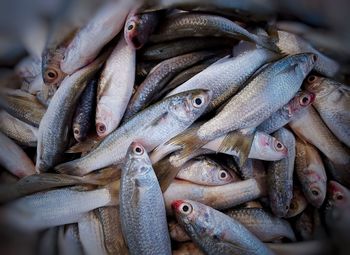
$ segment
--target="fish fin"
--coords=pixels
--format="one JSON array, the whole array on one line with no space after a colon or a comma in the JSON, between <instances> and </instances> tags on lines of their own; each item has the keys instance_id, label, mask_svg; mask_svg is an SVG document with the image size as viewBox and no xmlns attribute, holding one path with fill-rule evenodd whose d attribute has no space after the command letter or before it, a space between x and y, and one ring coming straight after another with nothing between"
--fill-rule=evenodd
<instances>
[{"instance_id":1,"label":"fish fin","mask_svg":"<svg viewBox=\"0 0 350 255\"><path fill-rule=\"evenodd\" d=\"M93 172L89 174L82 177L76 177L74 178L79 178L83 181L81 182L97 185L105 185L112 182L113 181L120 179L121 169L122 168L118 165L114 165L107 167Z\"/></svg>"},{"instance_id":2,"label":"fish fin","mask_svg":"<svg viewBox=\"0 0 350 255\"><path fill-rule=\"evenodd\" d=\"M119 198L120 184L120 180L117 180L107 185L106 188L109 192L111 196L111 201L106 205L110 206L114 206L119 205Z\"/></svg>"},{"instance_id":3,"label":"fish fin","mask_svg":"<svg viewBox=\"0 0 350 255\"><path fill-rule=\"evenodd\" d=\"M66 153L86 153L96 148L102 140L96 136L92 136L94 137L91 137L82 142L77 143L64 152Z\"/></svg>"},{"instance_id":4,"label":"fish fin","mask_svg":"<svg viewBox=\"0 0 350 255\"><path fill-rule=\"evenodd\" d=\"M158 179L162 192L164 193L167 189L180 170L181 170L182 166L176 166L174 165L169 161L169 157L167 157L154 164L153 167Z\"/></svg>"},{"instance_id":5,"label":"fish fin","mask_svg":"<svg viewBox=\"0 0 350 255\"><path fill-rule=\"evenodd\" d=\"M241 131L234 131L227 134L224 139L220 145L218 149L218 152L222 152L224 153L229 150L235 150L238 152L239 164L240 168L244 164L248 157L253 140L254 136L254 134L244 134L243 135Z\"/></svg>"},{"instance_id":6,"label":"fish fin","mask_svg":"<svg viewBox=\"0 0 350 255\"><path fill-rule=\"evenodd\" d=\"M279 41L278 29L277 28L276 19L273 19L269 21L266 28L267 33L273 42L276 43Z\"/></svg>"},{"instance_id":7,"label":"fish fin","mask_svg":"<svg viewBox=\"0 0 350 255\"><path fill-rule=\"evenodd\" d=\"M255 42L259 45L263 47L268 49L277 53L281 53L281 50L270 37L263 35L257 35L256 40Z\"/></svg>"},{"instance_id":8,"label":"fish fin","mask_svg":"<svg viewBox=\"0 0 350 255\"><path fill-rule=\"evenodd\" d=\"M72 161L60 164L54 167L54 170L59 173L64 174L76 176L83 176L87 174L88 173L86 169L80 168L82 167L77 166L75 160Z\"/></svg>"}]
</instances>

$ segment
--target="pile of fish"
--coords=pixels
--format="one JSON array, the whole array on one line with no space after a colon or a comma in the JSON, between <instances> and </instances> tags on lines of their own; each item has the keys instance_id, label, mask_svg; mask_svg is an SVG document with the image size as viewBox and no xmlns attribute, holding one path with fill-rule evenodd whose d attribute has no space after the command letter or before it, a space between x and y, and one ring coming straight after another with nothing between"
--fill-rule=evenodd
<instances>
[{"instance_id":1,"label":"pile of fish","mask_svg":"<svg viewBox=\"0 0 350 255\"><path fill-rule=\"evenodd\" d=\"M348 254L350 227L350 89L347 83L346 67L350 59L347 34L334 29L337 19L315 7L314 1L254 1L165 0L135 2L126 0L112 1L60 0L55 15L49 18L35 14L18 34L26 54L7 54L7 63L0 52L1 65L8 68L0 68L0 166L0 250L2 254L246 254Z\"/></svg>"}]
</instances>

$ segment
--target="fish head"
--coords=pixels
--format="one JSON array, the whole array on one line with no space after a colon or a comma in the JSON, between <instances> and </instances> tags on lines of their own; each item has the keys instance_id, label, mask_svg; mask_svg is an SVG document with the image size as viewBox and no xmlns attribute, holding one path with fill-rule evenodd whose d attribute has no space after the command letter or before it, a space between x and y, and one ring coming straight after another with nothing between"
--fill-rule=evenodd
<instances>
[{"instance_id":1,"label":"fish head","mask_svg":"<svg viewBox=\"0 0 350 255\"><path fill-rule=\"evenodd\" d=\"M198 118L205 110L209 104L211 100L212 96L212 92L209 90L205 90L199 89L197 90L192 90L173 95L169 105L169 112L182 122L188 125Z\"/></svg>"},{"instance_id":2,"label":"fish head","mask_svg":"<svg viewBox=\"0 0 350 255\"><path fill-rule=\"evenodd\" d=\"M306 90L311 92L315 94L318 97L322 97L326 96L333 90L332 86L327 85L326 78L314 75L309 75L304 82L304 86Z\"/></svg>"},{"instance_id":3,"label":"fish head","mask_svg":"<svg viewBox=\"0 0 350 255\"><path fill-rule=\"evenodd\" d=\"M87 135L82 133L85 132L81 128L79 123L74 123L73 126L73 133L74 137L78 142L82 142L84 136L85 138L86 136Z\"/></svg>"},{"instance_id":4,"label":"fish head","mask_svg":"<svg viewBox=\"0 0 350 255\"><path fill-rule=\"evenodd\" d=\"M303 191L305 192L306 191L305 195L310 202L314 207L319 208L323 203L325 199L327 191L327 181L326 176L322 176L321 174L317 174L324 171L323 165L311 163L306 167L308 168L304 170L308 177L307 179L307 183L308 189Z\"/></svg>"},{"instance_id":5,"label":"fish head","mask_svg":"<svg viewBox=\"0 0 350 255\"><path fill-rule=\"evenodd\" d=\"M42 66L42 75L45 85L58 86L62 81L66 75L67 74L63 72L60 67L60 63L63 58L64 50L62 49L57 49L55 50L49 50L45 51L43 55Z\"/></svg>"},{"instance_id":6,"label":"fish head","mask_svg":"<svg viewBox=\"0 0 350 255\"><path fill-rule=\"evenodd\" d=\"M339 183L335 181L330 181L328 185L328 190L327 188L328 194L328 202L331 206L339 208L350 208L350 191L342 185Z\"/></svg>"},{"instance_id":7,"label":"fish head","mask_svg":"<svg viewBox=\"0 0 350 255\"><path fill-rule=\"evenodd\" d=\"M131 15L133 16L129 17L125 24L124 31L124 37L128 44L128 45L132 45L135 49L138 49L142 47L143 45L142 40L140 40L142 36L142 33L139 33L139 28L141 20L139 15Z\"/></svg>"},{"instance_id":8,"label":"fish head","mask_svg":"<svg viewBox=\"0 0 350 255\"><path fill-rule=\"evenodd\" d=\"M271 161L279 160L288 156L288 150L286 146L280 141L274 137L263 132L257 132L254 138L253 145L257 153L256 158L259 158L265 160L273 160Z\"/></svg>"},{"instance_id":9,"label":"fish head","mask_svg":"<svg viewBox=\"0 0 350 255\"><path fill-rule=\"evenodd\" d=\"M286 215L287 218L293 217L299 214L304 211L305 208L307 207L308 203L302 192L300 188L296 187L294 187L293 193L293 197L290 203L288 211Z\"/></svg>"},{"instance_id":10,"label":"fish head","mask_svg":"<svg viewBox=\"0 0 350 255\"><path fill-rule=\"evenodd\" d=\"M302 109L304 109L313 103L315 99L315 94L312 92L306 91L302 90L304 91L299 91L288 104L287 108L288 112L288 116L291 117L295 116L298 113L302 111Z\"/></svg>"},{"instance_id":11,"label":"fish head","mask_svg":"<svg viewBox=\"0 0 350 255\"><path fill-rule=\"evenodd\" d=\"M113 117L114 117L112 109L109 108L108 103L104 103L100 101L96 108L96 132L98 136L102 138L106 136L113 131L112 125Z\"/></svg>"}]
</instances>

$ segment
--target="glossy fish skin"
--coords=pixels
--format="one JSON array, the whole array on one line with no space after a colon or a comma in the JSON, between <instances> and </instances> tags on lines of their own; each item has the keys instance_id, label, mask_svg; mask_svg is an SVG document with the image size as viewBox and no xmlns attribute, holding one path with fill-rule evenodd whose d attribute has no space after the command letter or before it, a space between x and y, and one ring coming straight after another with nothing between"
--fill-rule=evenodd
<instances>
[{"instance_id":1,"label":"glossy fish skin","mask_svg":"<svg viewBox=\"0 0 350 255\"><path fill-rule=\"evenodd\" d=\"M258 126L257 129L258 130L271 134L287 124L307 107L313 103L315 99L315 94L311 92L305 91L301 91L296 94L290 101L276 112L274 113L267 119Z\"/></svg>"},{"instance_id":2,"label":"glossy fish skin","mask_svg":"<svg viewBox=\"0 0 350 255\"><path fill-rule=\"evenodd\" d=\"M240 209L230 209L224 212L225 214L238 221L263 242L269 242L280 239L284 237L294 242L296 239L294 232L289 223L285 220L277 217L261 208L242 208Z\"/></svg>"},{"instance_id":3,"label":"glossy fish skin","mask_svg":"<svg viewBox=\"0 0 350 255\"><path fill-rule=\"evenodd\" d=\"M314 207L318 208L322 205L324 200L326 196L327 184L327 177L325 169L321 158L316 148L310 144L299 139L296 139L296 149L295 170L302 188L304 194L306 198Z\"/></svg>"},{"instance_id":4,"label":"glossy fish skin","mask_svg":"<svg viewBox=\"0 0 350 255\"><path fill-rule=\"evenodd\" d=\"M201 52L196 52L190 53L165 60L161 62L155 67L151 71L146 78L140 85L137 89L135 93L132 97L127 107L126 111L124 115L124 121L126 121L133 117L134 115L142 110L149 105L152 99L157 93L157 92L163 88L168 81L181 71L213 55L210 51L203 51Z\"/></svg>"},{"instance_id":5,"label":"glossy fish skin","mask_svg":"<svg viewBox=\"0 0 350 255\"><path fill-rule=\"evenodd\" d=\"M207 254L274 254L259 239L252 234L242 225L237 221L231 218L223 213L203 204L189 200L176 200L171 204L177 219L191 237L194 242Z\"/></svg>"},{"instance_id":6,"label":"glossy fish skin","mask_svg":"<svg viewBox=\"0 0 350 255\"><path fill-rule=\"evenodd\" d=\"M267 50L263 49L255 49L257 50L250 51L233 58L224 58L219 60L178 87L170 92L168 96L181 92L193 89L207 89L213 91L213 98L207 111L214 109L235 94L251 75L253 75L257 69L268 62L278 58L278 55Z\"/></svg>"},{"instance_id":7,"label":"glossy fish skin","mask_svg":"<svg viewBox=\"0 0 350 255\"><path fill-rule=\"evenodd\" d=\"M211 92L203 90L193 90L169 97L153 105L136 115L136 116L106 137L95 149L83 157L73 161L62 164L56 167L56 170L63 173L69 173L75 175L83 175L100 168L113 164L121 163L126 153L129 144L134 140L143 143L146 151L150 151L160 144L163 143L186 129L202 114L210 101L212 95Z\"/></svg>"},{"instance_id":8,"label":"glossy fish skin","mask_svg":"<svg viewBox=\"0 0 350 255\"><path fill-rule=\"evenodd\" d=\"M72 125L74 137L78 142L85 140L89 131L91 126L93 126L94 122L94 112L96 107L97 79L93 79L88 82L86 86L79 99L75 112L73 119L73 125Z\"/></svg>"},{"instance_id":9,"label":"glossy fish skin","mask_svg":"<svg viewBox=\"0 0 350 255\"><path fill-rule=\"evenodd\" d=\"M238 178L236 179L225 169L216 162L207 157L201 157L199 158L193 159L187 162L183 165L181 169L176 176L176 178L198 184L212 186L217 186L227 184L238 180Z\"/></svg>"},{"instance_id":10,"label":"glossy fish skin","mask_svg":"<svg viewBox=\"0 0 350 255\"><path fill-rule=\"evenodd\" d=\"M125 23L124 30L124 37L129 46L135 49L141 49L145 43L147 43L149 37L153 32L157 25L160 17L160 12L153 12L138 14L133 11L129 15Z\"/></svg>"},{"instance_id":11,"label":"glossy fish skin","mask_svg":"<svg viewBox=\"0 0 350 255\"><path fill-rule=\"evenodd\" d=\"M174 180L163 194L168 214L171 213L171 203L177 199L190 199L207 205L219 210L231 208L232 207L258 198L267 194L266 193L265 180L248 179L248 180L231 183L219 186L205 186L179 180Z\"/></svg>"},{"instance_id":12,"label":"glossy fish skin","mask_svg":"<svg viewBox=\"0 0 350 255\"><path fill-rule=\"evenodd\" d=\"M296 93L300 87L304 78L311 70L317 57L313 54L306 53L286 57L268 66L250 81L250 83L229 101L221 111L213 118L201 126L197 133L199 139L211 140L223 134L237 129L250 128L257 126L288 102ZM269 97L269 101L264 99Z\"/></svg>"},{"instance_id":13,"label":"glossy fish skin","mask_svg":"<svg viewBox=\"0 0 350 255\"><path fill-rule=\"evenodd\" d=\"M101 57L86 67L73 74L65 79L53 97L47 110L40 124L39 128L37 152L36 169L40 172L44 172L59 163L62 159L62 155L68 144L72 120L74 112L72 111L75 107L82 92L87 84L88 80L90 80L96 72L100 66L104 56Z\"/></svg>"},{"instance_id":14,"label":"glossy fish skin","mask_svg":"<svg viewBox=\"0 0 350 255\"><path fill-rule=\"evenodd\" d=\"M219 36L246 40L257 44L273 51L279 52L279 50L273 42L268 37L262 36L258 36L249 32L230 20L223 17L209 14L193 13L178 13L167 18L162 25L149 39L153 42L158 42L180 38L198 36Z\"/></svg>"},{"instance_id":15,"label":"glossy fish skin","mask_svg":"<svg viewBox=\"0 0 350 255\"><path fill-rule=\"evenodd\" d=\"M274 136L278 139L283 142L288 149L288 154L287 158L279 160L280 161L271 162L268 167L267 176L268 184L269 188L268 192L269 196L271 211L278 217L283 217L287 214L293 194L293 177L295 154L295 140L294 136L291 132L283 128L274 133Z\"/></svg>"},{"instance_id":16,"label":"glossy fish skin","mask_svg":"<svg viewBox=\"0 0 350 255\"><path fill-rule=\"evenodd\" d=\"M135 50L130 47L125 41L123 37L120 37L118 43L109 57L101 74L99 79L97 97L97 103L95 123L96 123L96 132L99 137L105 137L117 128L120 123L132 94L135 78Z\"/></svg>"},{"instance_id":17,"label":"glossy fish skin","mask_svg":"<svg viewBox=\"0 0 350 255\"><path fill-rule=\"evenodd\" d=\"M36 147L37 143L38 128L36 128L24 122L19 120L6 112L7 111L1 110L0 111L0 121L1 119L0 131L2 132L10 138L11 138L21 145L31 147Z\"/></svg>"},{"instance_id":18,"label":"glossy fish skin","mask_svg":"<svg viewBox=\"0 0 350 255\"><path fill-rule=\"evenodd\" d=\"M20 178L27 176L32 175L36 173L34 165L27 155L18 145L5 135L0 132L0 151L1 149L0 158L0 164L7 170L14 175Z\"/></svg>"},{"instance_id":19,"label":"glossy fish skin","mask_svg":"<svg viewBox=\"0 0 350 255\"><path fill-rule=\"evenodd\" d=\"M305 88L311 92L315 93L316 97L315 101L313 105L316 109L325 123L332 132L340 141L344 143L350 148L350 133L349 129L350 123L350 116L349 112L350 106L350 91L349 86L337 82L323 77L313 75L308 77L304 84Z\"/></svg>"},{"instance_id":20,"label":"glossy fish skin","mask_svg":"<svg viewBox=\"0 0 350 255\"><path fill-rule=\"evenodd\" d=\"M128 246L130 254L171 254L171 246L169 234L167 226L166 214L161 190L159 186L157 178L152 167L151 162L144 147L139 143L132 142L126 155L126 160L122 169L122 173L120 191L120 212L123 235Z\"/></svg>"}]
</instances>

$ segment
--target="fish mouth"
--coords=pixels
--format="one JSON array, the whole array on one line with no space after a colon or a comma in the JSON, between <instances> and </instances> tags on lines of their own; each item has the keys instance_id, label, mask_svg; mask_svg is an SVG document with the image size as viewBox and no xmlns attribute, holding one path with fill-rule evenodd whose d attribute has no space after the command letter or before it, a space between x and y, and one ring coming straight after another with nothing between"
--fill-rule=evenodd
<instances>
[{"instance_id":1,"label":"fish mouth","mask_svg":"<svg viewBox=\"0 0 350 255\"><path fill-rule=\"evenodd\" d=\"M101 122L97 123L96 124L96 131L99 136L103 136L107 130L107 128L105 124L103 123L99 123Z\"/></svg>"}]
</instances>

